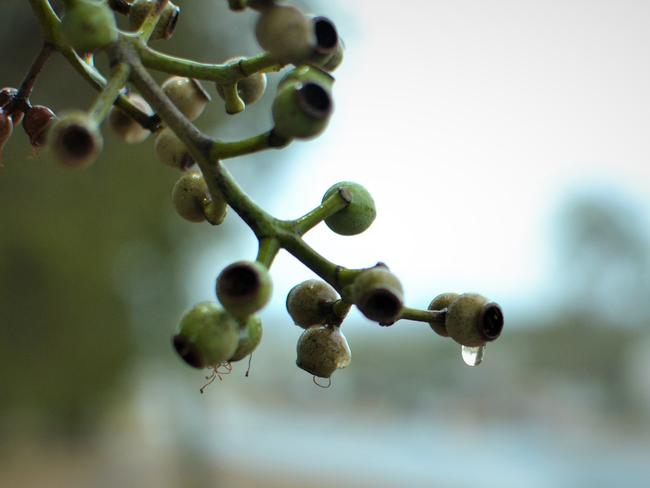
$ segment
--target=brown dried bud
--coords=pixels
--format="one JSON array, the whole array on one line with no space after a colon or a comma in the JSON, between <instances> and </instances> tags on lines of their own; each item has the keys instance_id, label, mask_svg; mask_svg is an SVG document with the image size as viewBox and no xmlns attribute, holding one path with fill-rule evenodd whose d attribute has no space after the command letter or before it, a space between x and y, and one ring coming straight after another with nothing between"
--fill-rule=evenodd
<instances>
[{"instance_id":1,"label":"brown dried bud","mask_svg":"<svg viewBox=\"0 0 650 488\"><path fill-rule=\"evenodd\" d=\"M46 142L46 138L47 130L52 122L56 119L56 116L52 110L45 106L37 105L30 108L27 112L23 123L23 127L30 140L31 145L36 148L43 146Z\"/></svg>"}]
</instances>

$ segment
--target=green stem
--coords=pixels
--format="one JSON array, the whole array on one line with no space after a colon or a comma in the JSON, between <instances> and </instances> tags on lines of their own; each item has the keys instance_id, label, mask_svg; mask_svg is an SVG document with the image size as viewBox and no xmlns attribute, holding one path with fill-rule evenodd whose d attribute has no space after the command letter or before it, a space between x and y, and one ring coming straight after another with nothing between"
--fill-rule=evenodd
<instances>
[{"instance_id":1,"label":"green stem","mask_svg":"<svg viewBox=\"0 0 650 488\"><path fill-rule=\"evenodd\" d=\"M112 74L103 90L97 98L89 111L89 115L97 125L100 125L108 115L117 98L127 82L130 74L130 69L128 63L119 63L113 67Z\"/></svg>"},{"instance_id":2,"label":"green stem","mask_svg":"<svg viewBox=\"0 0 650 488\"><path fill-rule=\"evenodd\" d=\"M299 235L303 235L318 224L349 205L350 201L346 196L339 191L331 195L317 207L308 213L292 222L294 228Z\"/></svg>"},{"instance_id":3,"label":"green stem","mask_svg":"<svg viewBox=\"0 0 650 488\"><path fill-rule=\"evenodd\" d=\"M268 237L260 239L259 244L258 254L256 260L262 264L268 269L271 267L273 261L280 249L280 243L278 239L273 237Z\"/></svg>"},{"instance_id":4,"label":"green stem","mask_svg":"<svg viewBox=\"0 0 650 488\"><path fill-rule=\"evenodd\" d=\"M290 141L279 136L272 131L268 131L261 134L243 140L230 142L219 141L215 140L212 145L211 152L211 159L216 160L222 160L254 153L268 149L285 147Z\"/></svg>"},{"instance_id":5,"label":"green stem","mask_svg":"<svg viewBox=\"0 0 650 488\"><path fill-rule=\"evenodd\" d=\"M440 311L432 310L421 310L407 307L403 307L399 319L405 319L422 322L444 325L446 316L446 309Z\"/></svg>"}]
</instances>

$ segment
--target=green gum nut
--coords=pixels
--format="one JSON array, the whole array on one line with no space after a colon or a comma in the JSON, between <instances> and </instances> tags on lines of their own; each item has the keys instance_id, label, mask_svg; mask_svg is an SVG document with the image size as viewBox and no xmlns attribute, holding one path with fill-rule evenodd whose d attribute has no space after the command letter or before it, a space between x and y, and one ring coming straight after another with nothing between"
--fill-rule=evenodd
<instances>
[{"instance_id":1,"label":"green gum nut","mask_svg":"<svg viewBox=\"0 0 650 488\"><path fill-rule=\"evenodd\" d=\"M170 167L182 170L186 170L195 164L184 143L168 128L163 128L156 137L154 147L156 155L160 162Z\"/></svg>"},{"instance_id":2,"label":"green gum nut","mask_svg":"<svg viewBox=\"0 0 650 488\"><path fill-rule=\"evenodd\" d=\"M355 279L352 292L355 304L367 318L384 326L391 325L399 318L403 305L403 288L396 276L383 266L379 265L364 271Z\"/></svg>"},{"instance_id":3,"label":"green gum nut","mask_svg":"<svg viewBox=\"0 0 650 488\"><path fill-rule=\"evenodd\" d=\"M318 66L328 71L333 71L342 61L342 56L343 52L342 41L339 36L336 27L332 21L326 17L320 16L311 18L312 28L314 33L315 41L309 61L310 63Z\"/></svg>"},{"instance_id":4,"label":"green gum nut","mask_svg":"<svg viewBox=\"0 0 650 488\"><path fill-rule=\"evenodd\" d=\"M103 146L103 139L95 122L84 112L76 111L62 114L58 119L53 122L48 131L47 137L49 150L55 160L63 166L71 168L80 168L89 166L98 156Z\"/></svg>"},{"instance_id":5,"label":"green gum nut","mask_svg":"<svg viewBox=\"0 0 650 488\"><path fill-rule=\"evenodd\" d=\"M65 12L61 22L61 31L67 43L76 50L82 52L90 52L104 47L118 40L118 32L113 11L104 0L78 0L67 3Z\"/></svg>"},{"instance_id":6,"label":"green gum nut","mask_svg":"<svg viewBox=\"0 0 650 488\"><path fill-rule=\"evenodd\" d=\"M215 303L205 302L196 305L182 317L177 334L172 337L173 347L182 359L189 365L196 368L214 367L227 360L235 353L239 342L239 326L235 318L229 314Z\"/></svg>"},{"instance_id":7,"label":"green gum nut","mask_svg":"<svg viewBox=\"0 0 650 488\"><path fill-rule=\"evenodd\" d=\"M172 199L173 205L178 214L185 219L191 222L202 222L207 219L211 224L216 225L222 223L225 218L227 210L226 202L222 198L216 199L211 197L206 183L202 175L197 172L188 172L180 177L175 184L172 190Z\"/></svg>"},{"instance_id":8,"label":"green gum nut","mask_svg":"<svg viewBox=\"0 0 650 488\"><path fill-rule=\"evenodd\" d=\"M262 97L266 89L267 83L267 76L263 73L256 73L236 82L236 88L239 96L246 106L254 103ZM218 95L223 99L225 99L224 91L221 85L217 84L216 87ZM225 62L234 62L243 59L242 57L236 57L228 60Z\"/></svg>"},{"instance_id":9,"label":"green gum nut","mask_svg":"<svg viewBox=\"0 0 650 488\"><path fill-rule=\"evenodd\" d=\"M152 40L165 39L169 39L174 33L180 14L180 8L168 0L161 14L151 37ZM130 29L135 31L139 29L150 11L157 7L158 0L134 0L130 7L128 17Z\"/></svg>"},{"instance_id":10,"label":"green gum nut","mask_svg":"<svg viewBox=\"0 0 650 488\"><path fill-rule=\"evenodd\" d=\"M303 83L303 84L311 82L318 84L325 88L329 93L331 91L335 80L332 75L317 66L305 64L296 67L287 73L278 84L278 90L280 90L286 86L292 84Z\"/></svg>"},{"instance_id":11,"label":"green gum nut","mask_svg":"<svg viewBox=\"0 0 650 488\"><path fill-rule=\"evenodd\" d=\"M111 128L119 138L128 144L133 144L142 142L148 138L151 132L143 127L135 120L117 106L113 106L108 117L108 121ZM152 115L153 111L147 102L140 96L135 94L131 94L126 97L133 105L148 115Z\"/></svg>"},{"instance_id":12,"label":"green gum nut","mask_svg":"<svg viewBox=\"0 0 650 488\"><path fill-rule=\"evenodd\" d=\"M266 267L258 262L254 261L238 261L227 266L219 275L216 282L216 294L222 305L234 316L241 319L248 317L263 308L269 302L272 292L272 283L270 275Z\"/></svg>"},{"instance_id":13,"label":"green gum nut","mask_svg":"<svg viewBox=\"0 0 650 488\"><path fill-rule=\"evenodd\" d=\"M306 329L301 335L297 344L297 356L296 365L300 368L315 376L323 378L328 378L338 369L346 368L351 363L351 351L346 339L338 326L325 326L323 327L314 327Z\"/></svg>"},{"instance_id":14,"label":"green gum nut","mask_svg":"<svg viewBox=\"0 0 650 488\"><path fill-rule=\"evenodd\" d=\"M295 324L303 328L307 328L316 325L325 325L332 322L333 314L332 306L338 299L338 294L330 285L323 281L315 279L311 279L303 282L293 287L287 295L286 306L288 312Z\"/></svg>"},{"instance_id":15,"label":"green gum nut","mask_svg":"<svg viewBox=\"0 0 650 488\"><path fill-rule=\"evenodd\" d=\"M163 91L176 107L191 121L197 119L203 112L210 101L211 97L197 80L179 76L174 76L169 78L163 83L161 87Z\"/></svg>"},{"instance_id":16,"label":"green gum nut","mask_svg":"<svg viewBox=\"0 0 650 488\"><path fill-rule=\"evenodd\" d=\"M260 46L280 62L285 63L300 64L309 58L315 41L312 25L309 18L296 7L284 5L272 5L268 8L262 9L255 28L255 35Z\"/></svg>"},{"instance_id":17,"label":"green gum nut","mask_svg":"<svg viewBox=\"0 0 650 488\"><path fill-rule=\"evenodd\" d=\"M376 216L376 210L374 200L368 191L360 184L347 181L343 181L335 184L328 189L324 195L322 200L323 202L338 192L350 203L347 206L336 213L325 219L325 223L332 231L338 234L347 236L360 234L370 227Z\"/></svg>"},{"instance_id":18,"label":"green gum nut","mask_svg":"<svg viewBox=\"0 0 650 488\"><path fill-rule=\"evenodd\" d=\"M503 313L499 305L480 295L471 293L461 295L449 305L446 318L446 330L452 339L462 345L470 347L477 347L498 338L502 331L504 323Z\"/></svg>"},{"instance_id":19,"label":"green gum nut","mask_svg":"<svg viewBox=\"0 0 650 488\"><path fill-rule=\"evenodd\" d=\"M430 303L427 310L436 311L442 311L440 310L448 309L449 305L459 297L459 294L455 293L442 293L434 298ZM431 322L429 324L434 332L443 337L448 337L448 333L446 327L444 323Z\"/></svg>"},{"instance_id":20,"label":"green gum nut","mask_svg":"<svg viewBox=\"0 0 650 488\"><path fill-rule=\"evenodd\" d=\"M272 113L275 126L274 129L279 135L289 139L295 138L302 139L307 139L315 137L324 131L328 123L333 110L333 102L330 91L327 87L319 83L309 81L304 83L289 83L279 89L272 105Z\"/></svg>"},{"instance_id":21,"label":"green gum nut","mask_svg":"<svg viewBox=\"0 0 650 488\"><path fill-rule=\"evenodd\" d=\"M263 329L261 320L256 316L251 316L240 329L238 347L230 359L233 362L238 361L253 353L261 341Z\"/></svg>"}]
</instances>

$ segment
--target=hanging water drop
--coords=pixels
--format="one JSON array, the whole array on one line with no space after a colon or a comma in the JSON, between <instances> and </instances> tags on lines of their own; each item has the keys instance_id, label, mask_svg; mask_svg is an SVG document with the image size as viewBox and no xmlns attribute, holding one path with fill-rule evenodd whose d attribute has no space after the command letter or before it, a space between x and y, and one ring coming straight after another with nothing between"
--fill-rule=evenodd
<instances>
[{"instance_id":1,"label":"hanging water drop","mask_svg":"<svg viewBox=\"0 0 650 488\"><path fill-rule=\"evenodd\" d=\"M485 350L486 345L475 347L469 347L462 345L461 348L462 358L465 363L469 366L478 366L483 361Z\"/></svg>"}]
</instances>

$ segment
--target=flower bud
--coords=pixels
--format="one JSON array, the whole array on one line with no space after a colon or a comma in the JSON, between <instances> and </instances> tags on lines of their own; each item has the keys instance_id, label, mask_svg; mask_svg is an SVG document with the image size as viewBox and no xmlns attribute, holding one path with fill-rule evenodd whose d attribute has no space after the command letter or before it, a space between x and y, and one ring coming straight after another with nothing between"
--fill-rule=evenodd
<instances>
[{"instance_id":1,"label":"flower bud","mask_svg":"<svg viewBox=\"0 0 650 488\"><path fill-rule=\"evenodd\" d=\"M160 16L153 33L150 40L168 39L173 35L180 15L180 8L170 1L168 1L163 10ZM130 29L135 31L139 29L150 11L157 7L158 0L134 0L130 7L128 17Z\"/></svg>"},{"instance_id":2,"label":"flower bud","mask_svg":"<svg viewBox=\"0 0 650 488\"><path fill-rule=\"evenodd\" d=\"M156 137L154 146L155 152L159 160L164 164L171 167L182 170L186 170L195 164L184 143L176 136L170 128L165 128L160 131Z\"/></svg>"},{"instance_id":3,"label":"flower bud","mask_svg":"<svg viewBox=\"0 0 650 488\"><path fill-rule=\"evenodd\" d=\"M500 306L493 302L488 302L487 298L477 294L461 294L448 307L446 321L446 330L451 338L462 345L470 347L477 347L494 340L501 334L504 323L504 318Z\"/></svg>"},{"instance_id":4,"label":"flower bud","mask_svg":"<svg viewBox=\"0 0 650 488\"><path fill-rule=\"evenodd\" d=\"M235 318L229 314L215 303L206 302L195 305L181 320L177 334L173 336L172 340L174 348L181 358L189 365L196 368L215 367L228 360L236 351L239 340L239 327Z\"/></svg>"},{"instance_id":5,"label":"flower bud","mask_svg":"<svg viewBox=\"0 0 650 488\"><path fill-rule=\"evenodd\" d=\"M245 78L237 82L236 85L237 93L246 106L254 103L262 97L266 89L267 83L267 79L265 73L256 73ZM217 92L222 99L225 99L224 91L221 85L217 84L216 86ZM244 59L241 57L236 57L228 60L227 62L232 62Z\"/></svg>"},{"instance_id":6,"label":"flower bud","mask_svg":"<svg viewBox=\"0 0 650 488\"><path fill-rule=\"evenodd\" d=\"M261 14L256 25L255 32L259 45L282 63L300 64L309 57L315 40L312 25L308 17L295 7L283 5L274 5L269 8L262 9Z\"/></svg>"},{"instance_id":7,"label":"flower bud","mask_svg":"<svg viewBox=\"0 0 650 488\"><path fill-rule=\"evenodd\" d=\"M125 142L131 144L142 142L148 138L151 132L140 125L139 123L117 106L112 106L108 119L109 124L117 136ZM130 94L127 97L132 104L143 112L149 115L154 114L148 103L140 96L135 94Z\"/></svg>"},{"instance_id":8,"label":"flower bud","mask_svg":"<svg viewBox=\"0 0 650 488\"><path fill-rule=\"evenodd\" d=\"M82 52L90 52L104 47L118 40L118 32L113 12L106 2L101 0L78 0L68 3L61 24L61 30L68 44L76 50Z\"/></svg>"},{"instance_id":9,"label":"flower bud","mask_svg":"<svg viewBox=\"0 0 650 488\"><path fill-rule=\"evenodd\" d=\"M252 261L240 261L229 265L219 275L216 282L216 294L222 305L233 315L238 318L245 318L262 309L269 302L272 292L272 283L270 275L266 267L258 262Z\"/></svg>"},{"instance_id":10,"label":"flower bud","mask_svg":"<svg viewBox=\"0 0 650 488\"><path fill-rule=\"evenodd\" d=\"M448 308L451 303L459 297L459 294L455 293L444 293L435 297L430 303L427 310L440 311ZM431 322L429 324L434 331L438 334L444 337L449 336L444 323Z\"/></svg>"},{"instance_id":11,"label":"flower bud","mask_svg":"<svg viewBox=\"0 0 650 488\"><path fill-rule=\"evenodd\" d=\"M347 206L325 220L326 225L334 232L338 234L347 236L360 234L370 227L376 216L376 210L374 200L368 191L361 185L357 183L347 181L343 181L335 184L328 189L324 195L322 201L326 200L336 192L345 191L350 203Z\"/></svg>"},{"instance_id":12,"label":"flower bud","mask_svg":"<svg viewBox=\"0 0 650 488\"><path fill-rule=\"evenodd\" d=\"M180 216L191 222L201 222L207 220L214 225L222 223L225 217L227 208L226 202L221 198L217 199L211 198L207 185L202 175L197 172L190 172L181 176L174 186L172 192L172 200L175 209Z\"/></svg>"},{"instance_id":13,"label":"flower bud","mask_svg":"<svg viewBox=\"0 0 650 488\"><path fill-rule=\"evenodd\" d=\"M47 133L47 140L50 151L55 159L64 166L72 168L86 167L92 163L100 153L103 146L103 140L100 132L95 122L84 112L76 111L63 114L53 122Z\"/></svg>"},{"instance_id":14,"label":"flower bud","mask_svg":"<svg viewBox=\"0 0 650 488\"><path fill-rule=\"evenodd\" d=\"M250 316L245 323L240 329L238 346L235 352L229 360L233 362L238 361L253 353L261 341L263 330L261 320L256 316Z\"/></svg>"},{"instance_id":15,"label":"flower bud","mask_svg":"<svg viewBox=\"0 0 650 488\"><path fill-rule=\"evenodd\" d=\"M197 80L178 76L168 78L161 86L164 92L174 104L188 119L192 121L198 118L203 112L211 98L201 85Z\"/></svg>"},{"instance_id":16,"label":"flower bud","mask_svg":"<svg viewBox=\"0 0 650 488\"><path fill-rule=\"evenodd\" d=\"M323 281L315 279L311 279L303 282L293 287L287 295L286 305L288 312L295 324L303 328L307 328L316 325L325 325L331 322L332 316L332 306L338 299L338 294L330 285Z\"/></svg>"},{"instance_id":17,"label":"flower bud","mask_svg":"<svg viewBox=\"0 0 650 488\"><path fill-rule=\"evenodd\" d=\"M56 118L56 116L50 108L39 105L35 105L28 110L23 121L23 128L30 140L31 145L35 148L42 147L46 142L47 131Z\"/></svg>"},{"instance_id":18,"label":"flower bud","mask_svg":"<svg viewBox=\"0 0 650 488\"><path fill-rule=\"evenodd\" d=\"M324 327L314 327L306 329L299 338L297 345L297 356L296 365L302 369L315 376L323 378L328 378L338 369L346 368L351 363L351 352L345 336L340 331L339 326L326 326Z\"/></svg>"},{"instance_id":19,"label":"flower bud","mask_svg":"<svg viewBox=\"0 0 650 488\"><path fill-rule=\"evenodd\" d=\"M378 266L364 271L355 279L353 286L353 294L354 302L361 312L369 319L377 322L381 325L391 325L399 318L403 305L403 288L396 276L383 266Z\"/></svg>"},{"instance_id":20,"label":"flower bud","mask_svg":"<svg viewBox=\"0 0 650 488\"><path fill-rule=\"evenodd\" d=\"M326 128L333 109L333 102L329 90L321 84L312 82L288 84L279 89L272 107L272 113L275 126L274 130L280 135L287 138L309 139L318 135Z\"/></svg>"}]
</instances>

